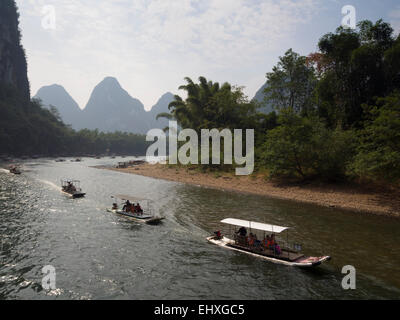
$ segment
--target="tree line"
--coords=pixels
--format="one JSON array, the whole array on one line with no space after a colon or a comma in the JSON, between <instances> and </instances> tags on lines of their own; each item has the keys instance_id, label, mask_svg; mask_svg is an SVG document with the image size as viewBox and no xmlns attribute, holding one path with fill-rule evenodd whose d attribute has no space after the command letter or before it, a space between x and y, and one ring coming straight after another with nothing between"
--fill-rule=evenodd
<instances>
[{"instance_id":1,"label":"tree line","mask_svg":"<svg viewBox=\"0 0 400 320\"><path fill-rule=\"evenodd\" d=\"M177 120L180 127L195 129L198 133L202 129L216 128L245 129L254 128L256 135L256 165L259 170L267 170L271 178L308 180L319 179L329 181L363 179L370 181L398 183L400 179L400 36L395 36L391 25L381 20L375 23L366 20L359 23L356 30L339 27L335 32L324 35L318 43L319 51L304 57L290 49L281 57L271 72L266 74L267 82L263 102L250 101L244 94L241 87L233 87L228 83L220 85L200 76L198 84L189 78L185 78L186 84L180 87L188 96L184 99L177 95L169 107L170 113L158 116ZM271 105L275 111L264 115L259 110L266 105Z\"/></svg>"}]
</instances>

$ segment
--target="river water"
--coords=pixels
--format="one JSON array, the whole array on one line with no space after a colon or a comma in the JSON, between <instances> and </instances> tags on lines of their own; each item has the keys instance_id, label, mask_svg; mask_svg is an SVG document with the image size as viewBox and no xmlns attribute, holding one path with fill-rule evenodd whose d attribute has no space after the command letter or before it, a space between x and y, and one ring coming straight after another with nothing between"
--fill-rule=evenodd
<instances>
[{"instance_id":1,"label":"river water","mask_svg":"<svg viewBox=\"0 0 400 320\"><path fill-rule=\"evenodd\" d=\"M96 165L111 165L120 159L85 159L82 163L57 163L52 160L33 160L25 162L23 175L15 176L0 168L0 299L396 299L400 298L400 220L354 213L256 196L220 191L111 171L91 168ZM221 228L219 221L228 217L246 219L291 227L290 238L302 244L304 253L311 255L332 255L332 261L315 269L305 270L275 264L209 244L205 239L210 233ZM112 204L112 194L125 194L152 199L155 212L166 217L163 224L156 226L143 225L105 211ZM60 192L59 181L64 178L79 179L87 195L85 199L72 200ZM344 290L341 284L344 276L341 272L344 265L353 265L357 272L356 290ZM54 266L56 273L56 290L47 291L42 288L42 268L48 265Z\"/></svg>"}]
</instances>

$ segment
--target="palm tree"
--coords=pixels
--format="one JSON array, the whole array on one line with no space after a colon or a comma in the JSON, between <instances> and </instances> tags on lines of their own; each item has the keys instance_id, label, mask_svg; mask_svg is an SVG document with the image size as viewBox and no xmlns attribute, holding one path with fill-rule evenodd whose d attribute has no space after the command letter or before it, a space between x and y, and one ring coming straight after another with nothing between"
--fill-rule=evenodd
<instances>
[{"instance_id":1,"label":"palm tree","mask_svg":"<svg viewBox=\"0 0 400 320\"><path fill-rule=\"evenodd\" d=\"M170 113L163 113L158 115L157 119L161 118L176 119L180 127L184 129L189 128L199 131L203 128L206 128L208 124L215 123L216 117L218 114L215 98L216 95L222 92L231 92L232 88L230 84L226 83L221 87L219 83L214 83L211 81L207 81L206 77L199 77L199 84L194 83L192 79L186 76L185 80L187 84L179 87L179 90L183 90L187 92L187 97L185 101L179 96L175 94L175 100L170 103L169 107Z\"/></svg>"}]
</instances>

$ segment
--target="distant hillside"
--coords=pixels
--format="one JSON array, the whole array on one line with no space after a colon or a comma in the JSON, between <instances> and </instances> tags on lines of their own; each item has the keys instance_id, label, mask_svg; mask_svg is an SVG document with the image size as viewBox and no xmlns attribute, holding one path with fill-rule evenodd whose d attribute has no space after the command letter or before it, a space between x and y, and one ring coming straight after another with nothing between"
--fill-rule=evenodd
<instances>
[{"instance_id":1,"label":"distant hillside","mask_svg":"<svg viewBox=\"0 0 400 320\"><path fill-rule=\"evenodd\" d=\"M83 121L83 127L90 129L99 129L100 131L109 132L119 131L140 133L144 133L147 128L146 122L142 120L146 117L144 106L139 100L132 97L123 89L116 78L108 77L96 86L92 93L88 103L83 111L82 117Z\"/></svg>"},{"instance_id":2,"label":"distant hillside","mask_svg":"<svg viewBox=\"0 0 400 320\"><path fill-rule=\"evenodd\" d=\"M168 107L170 103L174 100L174 96L173 94L168 92L161 97L155 106L152 107L151 111L148 112L147 117L148 115L148 120L151 127L152 128L158 128L163 129L168 126L168 120L164 118L159 118L161 119L156 120L158 114L165 113L169 113L170 111Z\"/></svg>"},{"instance_id":3,"label":"distant hillside","mask_svg":"<svg viewBox=\"0 0 400 320\"><path fill-rule=\"evenodd\" d=\"M81 121L82 112L75 100L74 100L62 86L54 84L54 85L42 87L37 93L34 98L40 99L44 107L56 106L59 112L64 123L72 125L72 128L77 129L81 127Z\"/></svg>"},{"instance_id":4,"label":"distant hillside","mask_svg":"<svg viewBox=\"0 0 400 320\"><path fill-rule=\"evenodd\" d=\"M257 92L254 98L252 99L254 100L260 103L261 103L262 107L260 110L262 112L267 114L272 112L273 111L274 111L272 106L265 101L265 94L264 92L267 87L267 83L265 83Z\"/></svg>"}]
</instances>

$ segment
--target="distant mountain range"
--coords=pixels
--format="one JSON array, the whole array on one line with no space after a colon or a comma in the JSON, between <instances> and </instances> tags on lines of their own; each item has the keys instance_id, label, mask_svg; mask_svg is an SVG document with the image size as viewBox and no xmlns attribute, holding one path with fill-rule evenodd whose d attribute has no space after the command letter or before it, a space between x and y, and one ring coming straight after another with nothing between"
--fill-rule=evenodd
<instances>
[{"instance_id":1,"label":"distant mountain range","mask_svg":"<svg viewBox=\"0 0 400 320\"><path fill-rule=\"evenodd\" d=\"M112 77L107 77L95 87L86 106L83 110L79 108L78 104L62 86L56 84L43 87L38 91L34 98L40 99L45 107L55 106L59 112L62 119L65 123L71 125L73 129L78 130L87 128L92 130L97 129L104 132L113 132L117 131L143 134L147 133L150 129L158 128L163 129L168 126L168 119L162 119L156 120L157 115L161 113L169 112L168 106L174 99L174 95L168 92L162 96L150 111L146 111L142 102L132 96L122 88L117 79ZM272 107L266 104L265 105L263 92L267 84L264 84L253 99L263 104L262 112L268 113L272 111Z\"/></svg>"},{"instance_id":2,"label":"distant mountain range","mask_svg":"<svg viewBox=\"0 0 400 320\"><path fill-rule=\"evenodd\" d=\"M139 100L130 96L128 92L123 89L116 78L111 77L107 77L95 87L85 108L82 111L77 103L63 87L59 85L54 85L42 87L33 98L40 99L45 107L55 106L59 112L62 119L65 123L71 125L73 129L79 130L84 128L91 129L97 129L104 132L113 132L118 131L142 134L147 133L150 129L157 128L164 129L168 124L168 120L164 119L156 120L156 116L160 113L169 112L168 106L174 99L174 95L168 92L161 97L155 106L148 112Z\"/></svg>"}]
</instances>

